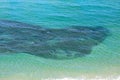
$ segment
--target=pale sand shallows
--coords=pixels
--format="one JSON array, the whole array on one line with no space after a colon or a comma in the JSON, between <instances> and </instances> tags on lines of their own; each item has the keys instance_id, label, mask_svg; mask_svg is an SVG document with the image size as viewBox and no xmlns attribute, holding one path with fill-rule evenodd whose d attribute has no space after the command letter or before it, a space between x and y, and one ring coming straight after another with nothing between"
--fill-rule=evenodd
<instances>
[{"instance_id":1,"label":"pale sand shallows","mask_svg":"<svg viewBox=\"0 0 120 80\"><path fill-rule=\"evenodd\" d=\"M117 67L115 68L111 68L110 70L110 67L108 71L106 68L106 70L104 69L100 71L102 72L94 73L95 72L89 73L91 72L86 73L80 72L82 73L78 73L72 72L74 73L70 72L67 72L63 70L62 71L58 70L54 71L52 69L44 72L43 71L42 69L41 72L37 72L25 73L18 73L11 75L3 77L0 77L0 80L120 80L120 76L119 78L120 74L119 71L116 71L120 68Z\"/></svg>"}]
</instances>

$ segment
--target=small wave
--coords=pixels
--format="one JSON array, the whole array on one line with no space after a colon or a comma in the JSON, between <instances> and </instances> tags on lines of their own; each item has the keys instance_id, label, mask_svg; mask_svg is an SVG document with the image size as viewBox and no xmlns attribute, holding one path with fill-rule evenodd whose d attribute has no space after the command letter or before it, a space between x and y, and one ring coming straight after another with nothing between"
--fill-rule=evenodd
<instances>
[{"instance_id":1,"label":"small wave","mask_svg":"<svg viewBox=\"0 0 120 80\"><path fill-rule=\"evenodd\" d=\"M98 76L94 78L89 79L91 78L88 79L84 77L80 78L53 78L49 79L51 78L45 79L41 79L44 80L120 80L120 76L116 77L111 77L103 78Z\"/></svg>"}]
</instances>

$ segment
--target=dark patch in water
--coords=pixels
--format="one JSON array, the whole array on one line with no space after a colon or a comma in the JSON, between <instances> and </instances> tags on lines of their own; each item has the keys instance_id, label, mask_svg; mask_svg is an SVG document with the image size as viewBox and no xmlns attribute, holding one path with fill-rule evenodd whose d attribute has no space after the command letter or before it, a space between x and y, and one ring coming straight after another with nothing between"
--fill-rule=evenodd
<instances>
[{"instance_id":1,"label":"dark patch in water","mask_svg":"<svg viewBox=\"0 0 120 80\"><path fill-rule=\"evenodd\" d=\"M19 22L13 21L4 20L0 20L0 52L1 54L6 53L26 53L42 57L46 58L57 59L69 59L73 58L80 57L90 54L93 47L97 45L103 41L107 36L109 32L106 28L102 27L84 27L80 26L68 28L62 29L55 29L43 28L39 26L35 26Z\"/></svg>"}]
</instances>

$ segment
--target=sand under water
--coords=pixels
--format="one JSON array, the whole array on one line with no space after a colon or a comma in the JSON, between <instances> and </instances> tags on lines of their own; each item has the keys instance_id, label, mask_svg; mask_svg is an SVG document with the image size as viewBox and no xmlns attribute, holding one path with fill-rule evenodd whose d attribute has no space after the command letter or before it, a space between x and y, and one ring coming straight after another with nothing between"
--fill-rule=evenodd
<instances>
[{"instance_id":1,"label":"sand under water","mask_svg":"<svg viewBox=\"0 0 120 80\"><path fill-rule=\"evenodd\" d=\"M22 0L20 1L10 0L4 1L0 0L0 20L4 20L15 21L43 27L46 29L47 28L56 30L57 29L66 29L71 28L68 26L91 26L90 30L91 29L95 28L97 26L102 26L104 29L109 31L109 35L108 35L98 44L93 47L88 55L81 57L73 58L71 59L59 60L48 58L43 57L36 55L31 55L31 53L24 53L27 51L22 52L24 51L19 50L15 53L14 47L12 54L10 51L8 54L2 53L0 55L0 80L33 80L50 79L52 80L56 78L57 79L67 79L69 78L79 80L85 78L89 80L90 79L96 78L111 79L117 79L120 75L120 43L120 11L120 4L119 6L120 1L116 1L110 0L109 1L103 0L99 1L93 0L81 1L83 0L72 0L68 1L64 0L60 1L58 0L48 1L50 0L38 1L36 2L32 0L26 1ZM69 52L70 49L71 51L71 46L66 46ZM75 39L79 40L79 36L74 36ZM68 37L72 40L74 38L70 36L66 36ZM5 40L9 36L4 36ZM56 40L61 41L61 37ZM25 44L29 44L30 46L30 43L23 43ZM73 42L71 43L78 43L76 42L71 41ZM13 47L13 43L12 45L11 43L11 47ZM76 49L72 49L76 51L78 50ZM48 39L43 38L47 41ZM12 32L19 33L14 31ZM1 28L1 30L3 29L5 28ZM77 45L79 44L75 44L73 45ZM17 37L20 38L21 40L21 37ZM2 52L6 52L6 49L5 51ZM59 33L58 30L57 33ZM62 46L61 49L63 49ZM32 54L34 54L33 51ZM15 27L17 26L12 26ZM63 37L62 40L63 42Z\"/></svg>"}]
</instances>

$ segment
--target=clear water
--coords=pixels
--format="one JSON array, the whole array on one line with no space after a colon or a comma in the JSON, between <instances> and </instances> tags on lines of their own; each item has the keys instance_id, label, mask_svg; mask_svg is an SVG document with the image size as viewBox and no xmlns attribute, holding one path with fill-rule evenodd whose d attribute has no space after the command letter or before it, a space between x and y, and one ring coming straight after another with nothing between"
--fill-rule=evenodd
<instances>
[{"instance_id":1,"label":"clear water","mask_svg":"<svg viewBox=\"0 0 120 80\"><path fill-rule=\"evenodd\" d=\"M0 56L0 80L14 80L18 79L23 80L39 80L42 78L63 78L67 77L74 78L79 78L83 76L88 77L103 76L101 77L119 76L120 74L120 22L120 1L118 0L86 0L88 1L82 0L35 0L37 1L31 0L1 0L0 3L0 19L12 20L17 21L23 22L31 24L38 25L45 27L56 28L61 28L68 27L72 25L91 26L102 26L110 30L111 36L108 36L104 42L97 46L93 49L91 54L85 57L69 60L54 60L46 59L30 55L24 53L11 55L4 55Z\"/></svg>"}]
</instances>

